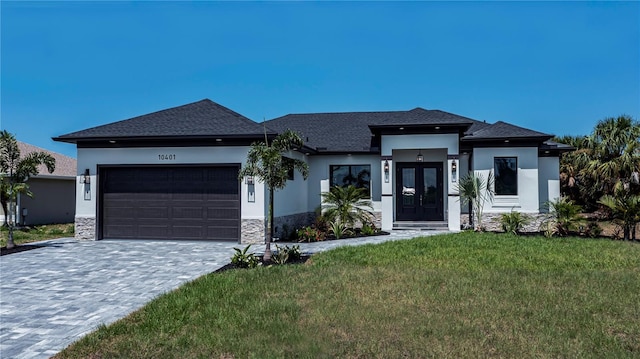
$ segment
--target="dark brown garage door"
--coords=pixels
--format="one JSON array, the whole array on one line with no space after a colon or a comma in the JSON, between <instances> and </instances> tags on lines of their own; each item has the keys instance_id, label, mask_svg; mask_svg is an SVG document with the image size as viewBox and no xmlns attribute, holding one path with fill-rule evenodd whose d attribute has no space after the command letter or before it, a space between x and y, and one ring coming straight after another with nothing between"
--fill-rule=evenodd
<instances>
[{"instance_id":1,"label":"dark brown garage door","mask_svg":"<svg viewBox=\"0 0 640 359\"><path fill-rule=\"evenodd\" d=\"M190 167L100 167L101 195L102 238L121 239L179 239L196 240L205 239L239 241L240 231L240 200L238 174L239 166Z\"/></svg>"}]
</instances>

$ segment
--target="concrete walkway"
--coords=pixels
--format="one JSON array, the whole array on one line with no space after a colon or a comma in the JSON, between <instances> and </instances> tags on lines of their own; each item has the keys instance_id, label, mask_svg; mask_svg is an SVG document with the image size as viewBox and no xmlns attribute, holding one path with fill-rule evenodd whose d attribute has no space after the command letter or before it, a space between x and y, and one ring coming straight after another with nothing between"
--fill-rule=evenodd
<instances>
[{"instance_id":1,"label":"concrete walkway","mask_svg":"<svg viewBox=\"0 0 640 359\"><path fill-rule=\"evenodd\" d=\"M244 247L236 243L205 241L200 242L124 240L82 241L67 238L37 243L45 247L0 257L0 358L48 358L97 328L100 324L109 324L127 315L161 294L168 292L193 279L216 270L228 263L235 247ZM391 235L346 240L299 244L303 252L314 253L345 245L359 245L412 238L417 236L444 233L433 231L394 231ZM263 245L254 245L256 250L263 250Z\"/></svg>"}]
</instances>

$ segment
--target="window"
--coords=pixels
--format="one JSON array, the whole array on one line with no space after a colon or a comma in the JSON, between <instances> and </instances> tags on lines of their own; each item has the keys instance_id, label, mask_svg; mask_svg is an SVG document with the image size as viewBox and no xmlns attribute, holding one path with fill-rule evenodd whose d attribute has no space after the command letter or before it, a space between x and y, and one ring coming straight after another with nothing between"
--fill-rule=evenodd
<instances>
[{"instance_id":1,"label":"window","mask_svg":"<svg viewBox=\"0 0 640 359\"><path fill-rule=\"evenodd\" d=\"M494 169L495 191L496 195L518 195L517 157L494 157Z\"/></svg>"},{"instance_id":2,"label":"window","mask_svg":"<svg viewBox=\"0 0 640 359\"><path fill-rule=\"evenodd\" d=\"M296 178L294 177L295 169L293 168L294 160L283 156L282 158L282 162L284 166L289 166L289 169L287 173L287 180L290 180L292 181Z\"/></svg>"},{"instance_id":3,"label":"window","mask_svg":"<svg viewBox=\"0 0 640 359\"><path fill-rule=\"evenodd\" d=\"M330 186L336 186L336 185L345 187L353 184L356 188L365 188L371 198L370 183L371 165L330 165Z\"/></svg>"}]
</instances>

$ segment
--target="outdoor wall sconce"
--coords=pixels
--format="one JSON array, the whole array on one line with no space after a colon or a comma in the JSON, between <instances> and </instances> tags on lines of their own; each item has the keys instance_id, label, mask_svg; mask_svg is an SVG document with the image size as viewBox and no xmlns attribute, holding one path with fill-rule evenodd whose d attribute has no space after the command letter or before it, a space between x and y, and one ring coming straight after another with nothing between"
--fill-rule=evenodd
<instances>
[{"instance_id":1,"label":"outdoor wall sconce","mask_svg":"<svg viewBox=\"0 0 640 359\"><path fill-rule=\"evenodd\" d=\"M81 177L80 181L84 184L90 184L90 171L89 169L85 169L84 173Z\"/></svg>"},{"instance_id":2,"label":"outdoor wall sconce","mask_svg":"<svg viewBox=\"0 0 640 359\"><path fill-rule=\"evenodd\" d=\"M451 166L452 176L452 182L456 182L457 172L457 163L455 159L453 159L452 162Z\"/></svg>"},{"instance_id":3,"label":"outdoor wall sconce","mask_svg":"<svg viewBox=\"0 0 640 359\"><path fill-rule=\"evenodd\" d=\"M388 183L389 181L389 164L388 160L385 160L384 165L384 171L385 179L385 183Z\"/></svg>"},{"instance_id":4,"label":"outdoor wall sconce","mask_svg":"<svg viewBox=\"0 0 640 359\"><path fill-rule=\"evenodd\" d=\"M424 158L422 154L421 155L421 150L420 150L416 158L416 161L419 162L423 162Z\"/></svg>"},{"instance_id":5,"label":"outdoor wall sconce","mask_svg":"<svg viewBox=\"0 0 640 359\"><path fill-rule=\"evenodd\" d=\"M247 185L247 194L248 202L253 203L255 202L255 190L254 177L252 176L247 176L245 181Z\"/></svg>"}]
</instances>

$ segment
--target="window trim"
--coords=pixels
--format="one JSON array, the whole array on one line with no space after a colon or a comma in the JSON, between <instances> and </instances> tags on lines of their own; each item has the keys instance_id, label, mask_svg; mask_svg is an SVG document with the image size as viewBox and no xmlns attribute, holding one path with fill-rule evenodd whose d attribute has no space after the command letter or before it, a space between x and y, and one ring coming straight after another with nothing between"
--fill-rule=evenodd
<instances>
[{"instance_id":1,"label":"window trim","mask_svg":"<svg viewBox=\"0 0 640 359\"><path fill-rule=\"evenodd\" d=\"M351 172L351 168L355 166L367 166L369 171L368 190L368 196L367 198L371 199L372 197L372 172L371 174L372 169L372 165L364 163L365 164L330 164L329 167L329 186L334 187L333 180L334 167L341 166L348 166L349 168L349 174L353 174Z\"/></svg>"},{"instance_id":2,"label":"window trim","mask_svg":"<svg viewBox=\"0 0 640 359\"><path fill-rule=\"evenodd\" d=\"M508 197L517 198L519 195L519 187L518 183L519 181L518 160L518 156L493 156L493 164L494 186L494 192L496 197ZM496 159L514 159L515 161L516 182L515 183L515 193L503 194L499 194L497 191L497 182L498 176L496 173Z\"/></svg>"}]
</instances>

